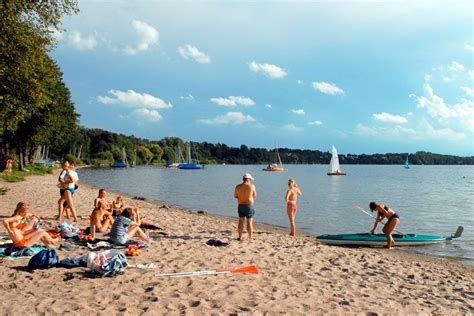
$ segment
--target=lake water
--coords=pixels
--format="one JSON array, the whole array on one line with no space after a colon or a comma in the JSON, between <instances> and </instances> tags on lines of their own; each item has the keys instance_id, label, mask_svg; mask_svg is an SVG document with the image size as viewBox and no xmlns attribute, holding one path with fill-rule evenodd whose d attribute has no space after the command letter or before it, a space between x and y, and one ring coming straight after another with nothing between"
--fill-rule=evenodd
<instances>
[{"instance_id":1,"label":"lake water","mask_svg":"<svg viewBox=\"0 0 474 316\"><path fill-rule=\"evenodd\" d=\"M399 214L402 223L396 228L405 233L444 235L451 235L459 225L465 226L462 238L446 244L412 248L407 250L430 255L458 259L467 264L474 264L474 166L412 166L409 170L399 166L365 165L342 165L348 176L326 176L327 166L321 165L287 165L288 172L275 173L262 171L262 165L211 165L202 170L178 170L155 167L141 167L121 169L104 168L100 169L88 168L78 170L81 181L116 191L182 206L192 210L204 210L213 214L237 217L236 202L233 196L235 185L241 182L242 175L247 172L253 175L257 189L256 210L256 222L288 227L288 221L284 198L287 188L287 180L292 177L296 180L303 194L299 199L299 208L296 220L296 228L315 235L345 233L369 232L374 220L352 207L353 203L367 210L369 201L378 201L389 206Z\"/></svg>"}]
</instances>

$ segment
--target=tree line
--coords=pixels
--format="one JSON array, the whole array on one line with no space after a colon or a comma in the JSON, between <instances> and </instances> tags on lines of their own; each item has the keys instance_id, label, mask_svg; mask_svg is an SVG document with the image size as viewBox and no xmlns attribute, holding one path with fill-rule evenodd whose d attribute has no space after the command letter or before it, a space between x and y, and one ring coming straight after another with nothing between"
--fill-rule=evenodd
<instances>
[{"instance_id":1,"label":"tree line","mask_svg":"<svg viewBox=\"0 0 474 316\"><path fill-rule=\"evenodd\" d=\"M54 33L60 30L61 17L78 13L76 0L43 1L39 0L0 1L0 168L9 157L14 158L20 170L27 164L33 162L40 150L42 158L47 154L51 160L66 159L93 165L107 165L122 158L124 149L130 161L134 161L138 164L161 164L167 162L175 162L177 150L185 153L185 144L182 139L175 137L167 137L157 141L153 141L97 129L86 128L79 125L79 115L76 111L70 92L64 81L62 71L48 53L55 47ZM201 163L254 164L263 164L276 162L275 151L262 148L251 148L244 145L232 147L220 143L194 142L192 146ZM364 155L347 154L338 156L342 164L402 164L407 156L412 164L474 164L474 157L460 157L421 152L415 154L395 153ZM328 164L331 157L329 151L278 148L283 164Z\"/></svg>"}]
</instances>

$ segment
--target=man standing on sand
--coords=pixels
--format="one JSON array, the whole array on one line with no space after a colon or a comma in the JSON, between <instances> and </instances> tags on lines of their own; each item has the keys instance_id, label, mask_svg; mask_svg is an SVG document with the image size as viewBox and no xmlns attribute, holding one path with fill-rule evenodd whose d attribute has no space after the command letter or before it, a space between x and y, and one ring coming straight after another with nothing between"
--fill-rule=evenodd
<instances>
[{"instance_id":1,"label":"man standing on sand","mask_svg":"<svg viewBox=\"0 0 474 316\"><path fill-rule=\"evenodd\" d=\"M238 202L238 213L239 217L238 230L238 241L242 240L242 236L245 218L247 218L247 231L249 235L249 240L252 241L253 239L253 216L255 215L255 211L253 207L254 201L256 197L256 189L252 182L254 179L250 174L246 173L243 177L243 182L236 186L234 196Z\"/></svg>"}]
</instances>

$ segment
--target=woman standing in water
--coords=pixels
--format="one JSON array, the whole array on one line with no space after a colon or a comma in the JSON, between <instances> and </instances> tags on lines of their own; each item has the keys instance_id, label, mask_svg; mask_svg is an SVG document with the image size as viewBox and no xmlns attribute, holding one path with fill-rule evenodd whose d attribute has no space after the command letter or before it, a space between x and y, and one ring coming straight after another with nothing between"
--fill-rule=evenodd
<instances>
[{"instance_id":1,"label":"woman standing in water","mask_svg":"<svg viewBox=\"0 0 474 316\"><path fill-rule=\"evenodd\" d=\"M290 234L291 236L295 236L295 218L297 210L297 197L302 194L296 183L294 179L289 179L288 182L288 186L289 188L286 194L285 198L287 205L287 212L290 223Z\"/></svg>"}]
</instances>

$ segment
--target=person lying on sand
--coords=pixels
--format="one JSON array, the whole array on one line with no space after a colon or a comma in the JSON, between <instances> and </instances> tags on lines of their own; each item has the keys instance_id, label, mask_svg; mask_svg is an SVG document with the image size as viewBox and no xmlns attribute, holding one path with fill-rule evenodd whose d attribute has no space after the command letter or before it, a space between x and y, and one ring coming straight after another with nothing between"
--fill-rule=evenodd
<instances>
[{"instance_id":1,"label":"person lying on sand","mask_svg":"<svg viewBox=\"0 0 474 316\"><path fill-rule=\"evenodd\" d=\"M135 236L137 236L142 240L147 243L151 242L149 238L143 231L139 226L139 225L132 220L133 212L132 208L125 208L121 214L121 215L116 218L109 235L110 237L110 241L115 244L122 245L128 242L129 239Z\"/></svg>"},{"instance_id":2,"label":"person lying on sand","mask_svg":"<svg viewBox=\"0 0 474 316\"><path fill-rule=\"evenodd\" d=\"M96 227L96 231L102 232L104 233L108 231L112 226L114 222L112 215L107 212L105 208L105 204L102 200L97 203L97 206L93 211L90 217L90 223L91 229L94 225Z\"/></svg>"},{"instance_id":3,"label":"person lying on sand","mask_svg":"<svg viewBox=\"0 0 474 316\"><path fill-rule=\"evenodd\" d=\"M4 220L3 223L11 240L13 241L13 246L18 247L31 247L41 240L46 247L54 247L59 245L60 239L54 239L45 231L39 227L36 223L32 221L28 224L25 222L29 212L29 206L24 202L19 202L12 216Z\"/></svg>"},{"instance_id":4,"label":"person lying on sand","mask_svg":"<svg viewBox=\"0 0 474 316\"><path fill-rule=\"evenodd\" d=\"M295 218L297 210L297 197L302 194L296 183L294 179L289 179L288 182L288 186L289 188L286 194L285 198L287 205L287 212L290 223L290 234L291 236L295 236Z\"/></svg>"},{"instance_id":5,"label":"person lying on sand","mask_svg":"<svg viewBox=\"0 0 474 316\"><path fill-rule=\"evenodd\" d=\"M255 179L248 173L243 176L243 182L235 187L234 197L238 200L238 213L239 217L238 228L238 240L241 241L242 240L242 236L245 218L247 219L247 231L249 236L249 240L252 241L253 239L253 216L255 215L255 211L253 207L254 201L256 197L256 189L252 182Z\"/></svg>"},{"instance_id":6,"label":"person lying on sand","mask_svg":"<svg viewBox=\"0 0 474 316\"><path fill-rule=\"evenodd\" d=\"M392 233L395 228L400 222L399 215L387 206L374 202L370 202L369 206L372 212L376 211L377 215L371 233L374 234L377 224L383 220L383 218L387 218L387 221L383 228L383 232L387 237L387 248L390 249L394 246L395 243L392 237Z\"/></svg>"}]
</instances>

